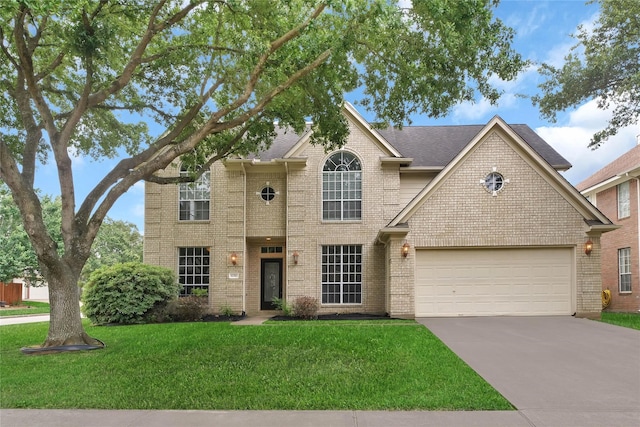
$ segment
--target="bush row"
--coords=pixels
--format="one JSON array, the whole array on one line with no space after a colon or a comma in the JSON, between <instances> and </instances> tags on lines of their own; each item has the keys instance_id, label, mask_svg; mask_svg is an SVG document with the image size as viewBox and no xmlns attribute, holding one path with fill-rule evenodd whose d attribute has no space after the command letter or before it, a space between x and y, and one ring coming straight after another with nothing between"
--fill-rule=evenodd
<instances>
[{"instance_id":1,"label":"bush row","mask_svg":"<svg viewBox=\"0 0 640 427\"><path fill-rule=\"evenodd\" d=\"M104 267L93 272L82 291L83 313L96 325L117 324L131 324L176 321L198 321L206 314L208 305L206 292L202 294L195 293L187 297L178 298L180 287L173 272L167 268L131 262Z\"/></svg>"},{"instance_id":2,"label":"bush row","mask_svg":"<svg viewBox=\"0 0 640 427\"><path fill-rule=\"evenodd\" d=\"M92 273L82 291L83 313L96 325L117 324L131 324L176 321L199 321L207 314L208 302L206 291L194 290L194 295L178 298L180 287L172 270L166 268L131 262L103 267ZM318 300L312 297L304 296L297 298L290 307L284 300L274 299L275 306L286 315L306 319L316 319L319 307ZM221 309L224 316L231 316L234 312L226 305Z\"/></svg>"}]
</instances>

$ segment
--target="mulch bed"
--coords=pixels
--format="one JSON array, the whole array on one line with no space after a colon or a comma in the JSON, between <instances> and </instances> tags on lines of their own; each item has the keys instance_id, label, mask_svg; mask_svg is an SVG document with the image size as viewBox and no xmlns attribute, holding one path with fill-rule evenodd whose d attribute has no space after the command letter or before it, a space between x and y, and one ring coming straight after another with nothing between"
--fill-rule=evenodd
<instances>
[{"instance_id":1,"label":"mulch bed","mask_svg":"<svg viewBox=\"0 0 640 427\"><path fill-rule=\"evenodd\" d=\"M213 315L209 314L211 315L206 315L202 317L201 321L206 322L233 322L241 320L245 318L245 316L243 315L234 315L230 316L218 315Z\"/></svg>"},{"instance_id":2,"label":"mulch bed","mask_svg":"<svg viewBox=\"0 0 640 427\"><path fill-rule=\"evenodd\" d=\"M388 320L392 318L387 315L372 314L362 313L333 313L331 314L321 314L317 316L317 320ZM301 320L300 318L289 316L278 315L273 317L269 320L284 321Z\"/></svg>"}]
</instances>

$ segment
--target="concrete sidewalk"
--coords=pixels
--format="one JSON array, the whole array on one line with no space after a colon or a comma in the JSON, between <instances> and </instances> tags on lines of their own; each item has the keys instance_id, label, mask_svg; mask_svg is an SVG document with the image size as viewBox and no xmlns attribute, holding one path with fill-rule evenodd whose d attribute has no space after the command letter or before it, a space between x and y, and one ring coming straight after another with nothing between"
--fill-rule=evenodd
<instances>
[{"instance_id":1,"label":"concrete sidewalk","mask_svg":"<svg viewBox=\"0 0 640 427\"><path fill-rule=\"evenodd\" d=\"M42 315L34 315L12 316L6 316L0 317L0 326L7 325L19 324L41 322L49 322L50 318L50 314L46 314Z\"/></svg>"},{"instance_id":2,"label":"concrete sidewalk","mask_svg":"<svg viewBox=\"0 0 640 427\"><path fill-rule=\"evenodd\" d=\"M102 410L28 410L6 409L0 411L0 426L5 427L70 427L74 426L91 427L193 427L217 426L236 427L396 427L423 426L427 427L454 426L485 427L507 426L516 427L530 427L533 425L518 411L449 412L433 411L394 412L384 411L188 411L143 411L121 410L114 411Z\"/></svg>"}]
</instances>

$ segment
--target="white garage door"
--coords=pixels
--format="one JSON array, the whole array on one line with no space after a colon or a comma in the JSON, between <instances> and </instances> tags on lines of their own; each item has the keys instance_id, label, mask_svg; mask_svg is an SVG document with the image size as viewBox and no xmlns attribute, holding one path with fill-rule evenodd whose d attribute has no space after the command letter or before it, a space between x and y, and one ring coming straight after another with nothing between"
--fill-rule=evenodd
<instances>
[{"instance_id":1,"label":"white garage door","mask_svg":"<svg viewBox=\"0 0 640 427\"><path fill-rule=\"evenodd\" d=\"M573 252L572 248L546 248L542 249L486 249L416 250L416 282L415 297L417 317L442 316L534 315L567 315L572 313Z\"/></svg>"}]
</instances>

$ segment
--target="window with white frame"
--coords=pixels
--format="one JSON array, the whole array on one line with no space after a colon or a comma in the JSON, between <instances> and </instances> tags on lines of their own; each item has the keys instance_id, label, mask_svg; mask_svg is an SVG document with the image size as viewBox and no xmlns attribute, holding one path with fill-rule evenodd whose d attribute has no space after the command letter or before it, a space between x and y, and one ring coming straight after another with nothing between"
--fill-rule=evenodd
<instances>
[{"instance_id":1,"label":"window with white frame","mask_svg":"<svg viewBox=\"0 0 640 427\"><path fill-rule=\"evenodd\" d=\"M629 181L625 181L627 182L622 183L617 186L617 196L618 214L618 218L624 218L630 216L630 202Z\"/></svg>"},{"instance_id":2,"label":"window with white frame","mask_svg":"<svg viewBox=\"0 0 640 427\"><path fill-rule=\"evenodd\" d=\"M208 290L209 286L210 268L210 252L208 247L184 247L179 249L178 262L178 280L182 287L180 296L187 296L193 293L193 289L201 289Z\"/></svg>"},{"instance_id":3,"label":"window with white frame","mask_svg":"<svg viewBox=\"0 0 640 427\"><path fill-rule=\"evenodd\" d=\"M632 291L631 284L631 253L630 248L624 248L618 250L619 269L619 293L629 293Z\"/></svg>"},{"instance_id":4,"label":"window with white frame","mask_svg":"<svg viewBox=\"0 0 640 427\"><path fill-rule=\"evenodd\" d=\"M340 151L333 154L328 158L323 167L322 199L323 203L323 220L332 221L360 220L362 211L362 173L360 160L352 153L345 151Z\"/></svg>"},{"instance_id":5,"label":"window with white frame","mask_svg":"<svg viewBox=\"0 0 640 427\"><path fill-rule=\"evenodd\" d=\"M360 304L362 301L362 245L327 245L322 247L322 304Z\"/></svg>"},{"instance_id":6,"label":"window with white frame","mask_svg":"<svg viewBox=\"0 0 640 427\"><path fill-rule=\"evenodd\" d=\"M193 182L179 184L179 220L186 221L209 220L210 202L210 172L206 171L197 179ZM180 176L189 176L189 172L185 166L181 166Z\"/></svg>"}]
</instances>

